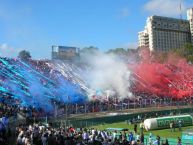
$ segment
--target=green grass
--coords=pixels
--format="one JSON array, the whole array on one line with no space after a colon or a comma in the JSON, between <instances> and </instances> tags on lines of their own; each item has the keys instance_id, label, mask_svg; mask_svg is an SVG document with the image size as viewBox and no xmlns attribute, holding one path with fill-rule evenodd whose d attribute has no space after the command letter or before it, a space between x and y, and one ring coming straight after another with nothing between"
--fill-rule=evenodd
<instances>
[{"instance_id":1,"label":"green grass","mask_svg":"<svg viewBox=\"0 0 193 145\"><path fill-rule=\"evenodd\" d=\"M180 137L181 139L182 133L182 132L188 129L193 129L193 126L189 126L187 127L182 127L182 131L179 131L177 127L175 130L175 132L170 132L170 129L155 130L149 131L145 131L144 133L145 135L149 135L151 132L154 136L158 135L162 138L175 138ZM133 129L134 125L130 125L125 122L121 122L117 123L107 124L95 126L91 126L91 128L95 128L99 130L103 130L107 128L127 128L131 131L133 131ZM138 125L138 134L139 132L139 123Z\"/></svg>"}]
</instances>

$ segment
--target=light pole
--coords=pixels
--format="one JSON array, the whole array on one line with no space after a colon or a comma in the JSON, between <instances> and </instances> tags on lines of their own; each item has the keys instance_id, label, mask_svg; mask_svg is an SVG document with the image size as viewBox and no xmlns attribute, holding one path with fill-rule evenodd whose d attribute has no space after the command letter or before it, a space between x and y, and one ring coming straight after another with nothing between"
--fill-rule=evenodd
<instances>
[{"instance_id":1,"label":"light pole","mask_svg":"<svg viewBox=\"0 0 193 145\"><path fill-rule=\"evenodd\" d=\"M86 111L87 107L86 102L85 104L85 116L86 118L87 109Z\"/></svg>"},{"instance_id":2,"label":"light pole","mask_svg":"<svg viewBox=\"0 0 193 145\"><path fill-rule=\"evenodd\" d=\"M65 121L66 119L65 124L65 128L67 128L67 118L68 120L67 115L68 115L67 113L68 109L67 111L68 108L66 107L68 107L66 102L65 107Z\"/></svg>"},{"instance_id":3,"label":"light pole","mask_svg":"<svg viewBox=\"0 0 193 145\"><path fill-rule=\"evenodd\" d=\"M172 112L171 113L172 108L172 97L170 100L170 115Z\"/></svg>"},{"instance_id":4,"label":"light pole","mask_svg":"<svg viewBox=\"0 0 193 145\"><path fill-rule=\"evenodd\" d=\"M146 109L147 102L146 97L145 100L145 107Z\"/></svg>"},{"instance_id":5,"label":"light pole","mask_svg":"<svg viewBox=\"0 0 193 145\"><path fill-rule=\"evenodd\" d=\"M135 106L136 102L134 98L134 100L134 108L135 110Z\"/></svg>"},{"instance_id":6,"label":"light pole","mask_svg":"<svg viewBox=\"0 0 193 145\"><path fill-rule=\"evenodd\" d=\"M128 97L128 103L127 101L128 105L128 110L129 108L129 106L130 102L129 104L130 101Z\"/></svg>"},{"instance_id":7,"label":"light pole","mask_svg":"<svg viewBox=\"0 0 193 145\"><path fill-rule=\"evenodd\" d=\"M109 111L109 100L110 90L107 90L106 93L107 104L108 106L107 111Z\"/></svg>"},{"instance_id":8,"label":"light pole","mask_svg":"<svg viewBox=\"0 0 193 145\"><path fill-rule=\"evenodd\" d=\"M76 115L77 113L77 103L76 103L75 107L76 111Z\"/></svg>"},{"instance_id":9,"label":"light pole","mask_svg":"<svg viewBox=\"0 0 193 145\"><path fill-rule=\"evenodd\" d=\"M162 99L160 99L160 105L158 106L162 106L161 103L162 103Z\"/></svg>"},{"instance_id":10,"label":"light pole","mask_svg":"<svg viewBox=\"0 0 193 145\"><path fill-rule=\"evenodd\" d=\"M54 104L54 117L57 118L57 106L55 101Z\"/></svg>"}]
</instances>

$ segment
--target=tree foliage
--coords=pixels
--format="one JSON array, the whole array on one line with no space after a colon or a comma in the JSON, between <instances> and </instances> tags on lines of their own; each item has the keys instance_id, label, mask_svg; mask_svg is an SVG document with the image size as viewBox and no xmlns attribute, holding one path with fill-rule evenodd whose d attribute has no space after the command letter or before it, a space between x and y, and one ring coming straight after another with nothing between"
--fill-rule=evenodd
<instances>
[{"instance_id":1,"label":"tree foliage","mask_svg":"<svg viewBox=\"0 0 193 145\"><path fill-rule=\"evenodd\" d=\"M23 50L19 52L18 57L19 58L24 61L28 61L27 60L31 59L31 55L29 51Z\"/></svg>"},{"instance_id":2,"label":"tree foliage","mask_svg":"<svg viewBox=\"0 0 193 145\"><path fill-rule=\"evenodd\" d=\"M98 48L93 46L88 46L90 47L85 47L81 49L80 50L80 54L84 55L85 54L89 54L90 55L95 54L100 51L99 50Z\"/></svg>"},{"instance_id":3,"label":"tree foliage","mask_svg":"<svg viewBox=\"0 0 193 145\"><path fill-rule=\"evenodd\" d=\"M111 49L106 52L108 54L114 54L119 55L123 55L127 54L127 50L123 48L114 48L116 49Z\"/></svg>"},{"instance_id":4,"label":"tree foliage","mask_svg":"<svg viewBox=\"0 0 193 145\"><path fill-rule=\"evenodd\" d=\"M118 48L114 48L116 49L111 49L106 52L107 54L111 54L120 55L118 56L123 55L128 55L137 53L138 50L136 49L130 49Z\"/></svg>"},{"instance_id":5,"label":"tree foliage","mask_svg":"<svg viewBox=\"0 0 193 145\"><path fill-rule=\"evenodd\" d=\"M180 56L186 58L188 62L193 62L193 45L190 43L186 43L188 44L185 44L183 48L179 49L175 49L174 52L176 53Z\"/></svg>"}]
</instances>

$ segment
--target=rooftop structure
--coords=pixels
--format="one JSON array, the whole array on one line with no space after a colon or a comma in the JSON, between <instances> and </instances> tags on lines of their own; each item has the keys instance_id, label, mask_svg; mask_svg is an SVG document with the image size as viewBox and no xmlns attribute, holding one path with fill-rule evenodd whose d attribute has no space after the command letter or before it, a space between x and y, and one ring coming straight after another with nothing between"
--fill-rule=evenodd
<instances>
[{"instance_id":1,"label":"rooftop structure","mask_svg":"<svg viewBox=\"0 0 193 145\"><path fill-rule=\"evenodd\" d=\"M72 60L76 59L79 55L79 49L77 47L61 46L52 46L52 60Z\"/></svg>"}]
</instances>

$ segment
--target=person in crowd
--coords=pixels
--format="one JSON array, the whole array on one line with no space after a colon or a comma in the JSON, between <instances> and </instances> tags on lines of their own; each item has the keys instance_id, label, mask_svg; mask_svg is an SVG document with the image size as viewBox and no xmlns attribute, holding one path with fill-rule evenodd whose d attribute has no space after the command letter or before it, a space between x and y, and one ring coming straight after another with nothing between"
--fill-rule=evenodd
<instances>
[{"instance_id":1,"label":"person in crowd","mask_svg":"<svg viewBox=\"0 0 193 145\"><path fill-rule=\"evenodd\" d=\"M145 140L144 138L144 134L134 134L134 132L128 131L121 131L117 133L117 131L98 130L93 128L89 129L90 128L78 129L70 127L62 128L64 127L56 128L48 126L44 126L36 124L35 124L27 126L23 125L18 126L16 131L17 133L17 141L16 145L143 145L147 143L149 144L147 145L169 145L167 138L166 140L161 142L160 136L158 135L157 134L155 142L152 133L149 134L149 140ZM1 140L1 131L0 134L0 143L3 145L7 145L6 143ZM181 140L178 136L177 145L182 145Z\"/></svg>"},{"instance_id":2,"label":"person in crowd","mask_svg":"<svg viewBox=\"0 0 193 145\"><path fill-rule=\"evenodd\" d=\"M144 134L141 134L140 137L140 143L143 144L144 144Z\"/></svg>"},{"instance_id":3,"label":"person in crowd","mask_svg":"<svg viewBox=\"0 0 193 145\"><path fill-rule=\"evenodd\" d=\"M181 139L182 138L178 137L178 141L177 145L182 145Z\"/></svg>"},{"instance_id":4,"label":"person in crowd","mask_svg":"<svg viewBox=\"0 0 193 145\"><path fill-rule=\"evenodd\" d=\"M153 145L160 145L160 137L161 136L157 135L156 139L153 143Z\"/></svg>"},{"instance_id":5,"label":"person in crowd","mask_svg":"<svg viewBox=\"0 0 193 145\"><path fill-rule=\"evenodd\" d=\"M134 132L136 135L137 131L137 123L134 123Z\"/></svg>"},{"instance_id":6,"label":"person in crowd","mask_svg":"<svg viewBox=\"0 0 193 145\"><path fill-rule=\"evenodd\" d=\"M54 137L52 132L51 131L48 137L48 145L54 145Z\"/></svg>"},{"instance_id":7,"label":"person in crowd","mask_svg":"<svg viewBox=\"0 0 193 145\"><path fill-rule=\"evenodd\" d=\"M123 134L122 136L122 132L119 132L119 140L122 140Z\"/></svg>"},{"instance_id":8,"label":"person in crowd","mask_svg":"<svg viewBox=\"0 0 193 145\"><path fill-rule=\"evenodd\" d=\"M117 135L117 131L115 130L113 133L113 140L114 142Z\"/></svg>"},{"instance_id":9,"label":"person in crowd","mask_svg":"<svg viewBox=\"0 0 193 145\"><path fill-rule=\"evenodd\" d=\"M157 140L157 144L160 145L160 137L161 136L157 135L156 140Z\"/></svg>"},{"instance_id":10,"label":"person in crowd","mask_svg":"<svg viewBox=\"0 0 193 145\"><path fill-rule=\"evenodd\" d=\"M170 125L170 131L173 132L173 122L171 120Z\"/></svg>"},{"instance_id":11,"label":"person in crowd","mask_svg":"<svg viewBox=\"0 0 193 145\"><path fill-rule=\"evenodd\" d=\"M150 134L148 141L149 145L152 145L153 142L152 137Z\"/></svg>"},{"instance_id":12,"label":"person in crowd","mask_svg":"<svg viewBox=\"0 0 193 145\"><path fill-rule=\"evenodd\" d=\"M134 139L133 133L131 131L129 134L129 140L127 140L131 143Z\"/></svg>"},{"instance_id":13,"label":"person in crowd","mask_svg":"<svg viewBox=\"0 0 193 145\"><path fill-rule=\"evenodd\" d=\"M42 142L42 145L47 145L47 135L48 134L44 133L41 138Z\"/></svg>"},{"instance_id":14,"label":"person in crowd","mask_svg":"<svg viewBox=\"0 0 193 145\"><path fill-rule=\"evenodd\" d=\"M165 140L165 145L169 145L168 139Z\"/></svg>"},{"instance_id":15,"label":"person in crowd","mask_svg":"<svg viewBox=\"0 0 193 145\"><path fill-rule=\"evenodd\" d=\"M162 139L162 144L160 145L169 145L169 144L167 137L165 141L163 140Z\"/></svg>"},{"instance_id":16,"label":"person in crowd","mask_svg":"<svg viewBox=\"0 0 193 145\"><path fill-rule=\"evenodd\" d=\"M141 121L140 126L140 134L143 134L144 129L144 125L143 121Z\"/></svg>"},{"instance_id":17,"label":"person in crowd","mask_svg":"<svg viewBox=\"0 0 193 145\"><path fill-rule=\"evenodd\" d=\"M179 119L178 124L179 131L181 131L182 123L181 119L180 121Z\"/></svg>"},{"instance_id":18,"label":"person in crowd","mask_svg":"<svg viewBox=\"0 0 193 145\"><path fill-rule=\"evenodd\" d=\"M172 125L174 126L172 126L173 130L174 133L175 131L176 124L174 120Z\"/></svg>"}]
</instances>

